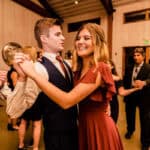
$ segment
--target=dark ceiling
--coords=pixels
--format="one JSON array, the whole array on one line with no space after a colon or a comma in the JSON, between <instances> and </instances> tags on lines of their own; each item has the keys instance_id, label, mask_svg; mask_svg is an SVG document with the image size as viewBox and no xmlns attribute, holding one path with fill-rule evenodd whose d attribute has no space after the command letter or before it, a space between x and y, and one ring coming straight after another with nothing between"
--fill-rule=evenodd
<instances>
[{"instance_id":1,"label":"dark ceiling","mask_svg":"<svg viewBox=\"0 0 150 150\"><path fill-rule=\"evenodd\" d=\"M66 18L84 14L94 12L99 12L104 11L109 15L111 15L113 13L114 9L113 10L112 0L11 0L21 5L42 16L47 17L59 18L60 19L63 21Z\"/></svg>"}]
</instances>

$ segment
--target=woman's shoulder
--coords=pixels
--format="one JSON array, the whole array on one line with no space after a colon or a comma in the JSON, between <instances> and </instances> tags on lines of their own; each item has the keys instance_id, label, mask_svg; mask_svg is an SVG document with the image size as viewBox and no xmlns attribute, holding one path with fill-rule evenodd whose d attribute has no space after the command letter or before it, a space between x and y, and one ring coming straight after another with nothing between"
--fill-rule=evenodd
<instances>
[{"instance_id":1,"label":"woman's shoulder","mask_svg":"<svg viewBox=\"0 0 150 150\"><path fill-rule=\"evenodd\" d=\"M110 70L110 69L107 63L100 61L102 62L98 62L98 65L97 65L99 69L105 69Z\"/></svg>"},{"instance_id":2,"label":"woman's shoulder","mask_svg":"<svg viewBox=\"0 0 150 150\"><path fill-rule=\"evenodd\" d=\"M99 72L103 75L105 76L106 74L109 75L111 74L112 77L112 74L110 68L109 68L107 63L103 62L98 62L98 63L97 67L96 67Z\"/></svg>"}]
</instances>

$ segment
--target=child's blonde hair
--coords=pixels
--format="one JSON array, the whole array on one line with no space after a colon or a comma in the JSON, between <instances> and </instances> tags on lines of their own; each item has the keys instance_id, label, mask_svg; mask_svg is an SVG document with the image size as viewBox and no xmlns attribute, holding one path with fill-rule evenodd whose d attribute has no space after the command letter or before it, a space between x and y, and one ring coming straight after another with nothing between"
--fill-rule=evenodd
<instances>
[{"instance_id":1,"label":"child's blonde hair","mask_svg":"<svg viewBox=\"0 0 150 150\"><path fill-rule=\"evenodd\" d=\"M22 46L19 44L15 42L8 42L7 45L6 43L2 49L2 57L4 61L7 65L11 66L13 63L14 56L16 52L22 52Z\"/></svg>"},{"instance_id":2,"label":"child's blonde hair","mask_svg":"<svg viewBox=\"0 0 150 150\"><path fill-rule=\"evenodd\" d=\"M34 63L37 59L37 49L35 47L31 46L26 46L24 47L23 48L23 53L28 54L32 61L33 59Z\"/></svg>"}]
</instances>

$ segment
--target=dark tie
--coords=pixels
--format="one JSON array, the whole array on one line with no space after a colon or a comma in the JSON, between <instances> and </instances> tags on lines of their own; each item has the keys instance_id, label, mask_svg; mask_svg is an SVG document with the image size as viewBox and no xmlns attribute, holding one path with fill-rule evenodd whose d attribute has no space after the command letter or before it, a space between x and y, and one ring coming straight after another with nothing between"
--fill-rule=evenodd
<instances>
[{"instance_id":1,"label":"dark tie","mask_svg":"<svg viewBox=\"0 0 150 150\"><path fill-rule=\"evenodd\" d=\"M64 65L63 60L61 56L56 56L56 60L58 60L61 67L65 75L66 80L70 81L68 73Z\"/></svg>"},{"instance_id":2,"label":"dark tie","mask_svg":"<svg viewBox=\"0 0 150 150\"><path fill-rule=\"evenodd\" d=\"M138 72L138 68L136 66L133 76L133 80L137 80L136 79Z\"/></svg>"}]
</instances>

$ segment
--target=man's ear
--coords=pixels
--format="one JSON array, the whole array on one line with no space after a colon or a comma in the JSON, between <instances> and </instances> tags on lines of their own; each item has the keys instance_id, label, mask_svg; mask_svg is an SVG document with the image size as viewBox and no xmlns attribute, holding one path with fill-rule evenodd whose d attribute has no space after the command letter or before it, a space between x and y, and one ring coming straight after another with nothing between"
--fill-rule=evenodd
<instances>
[{"instance_id":1,"label":"man's ear","mask_svg":"<svg viewBox=\"0 0 150 150\"><path fill-rule=\"evenodd\" d=\"M47 43L47 36L45 35L41 35L40 38L42 42L43 43Z\"/></svg>"}]
</instances>

